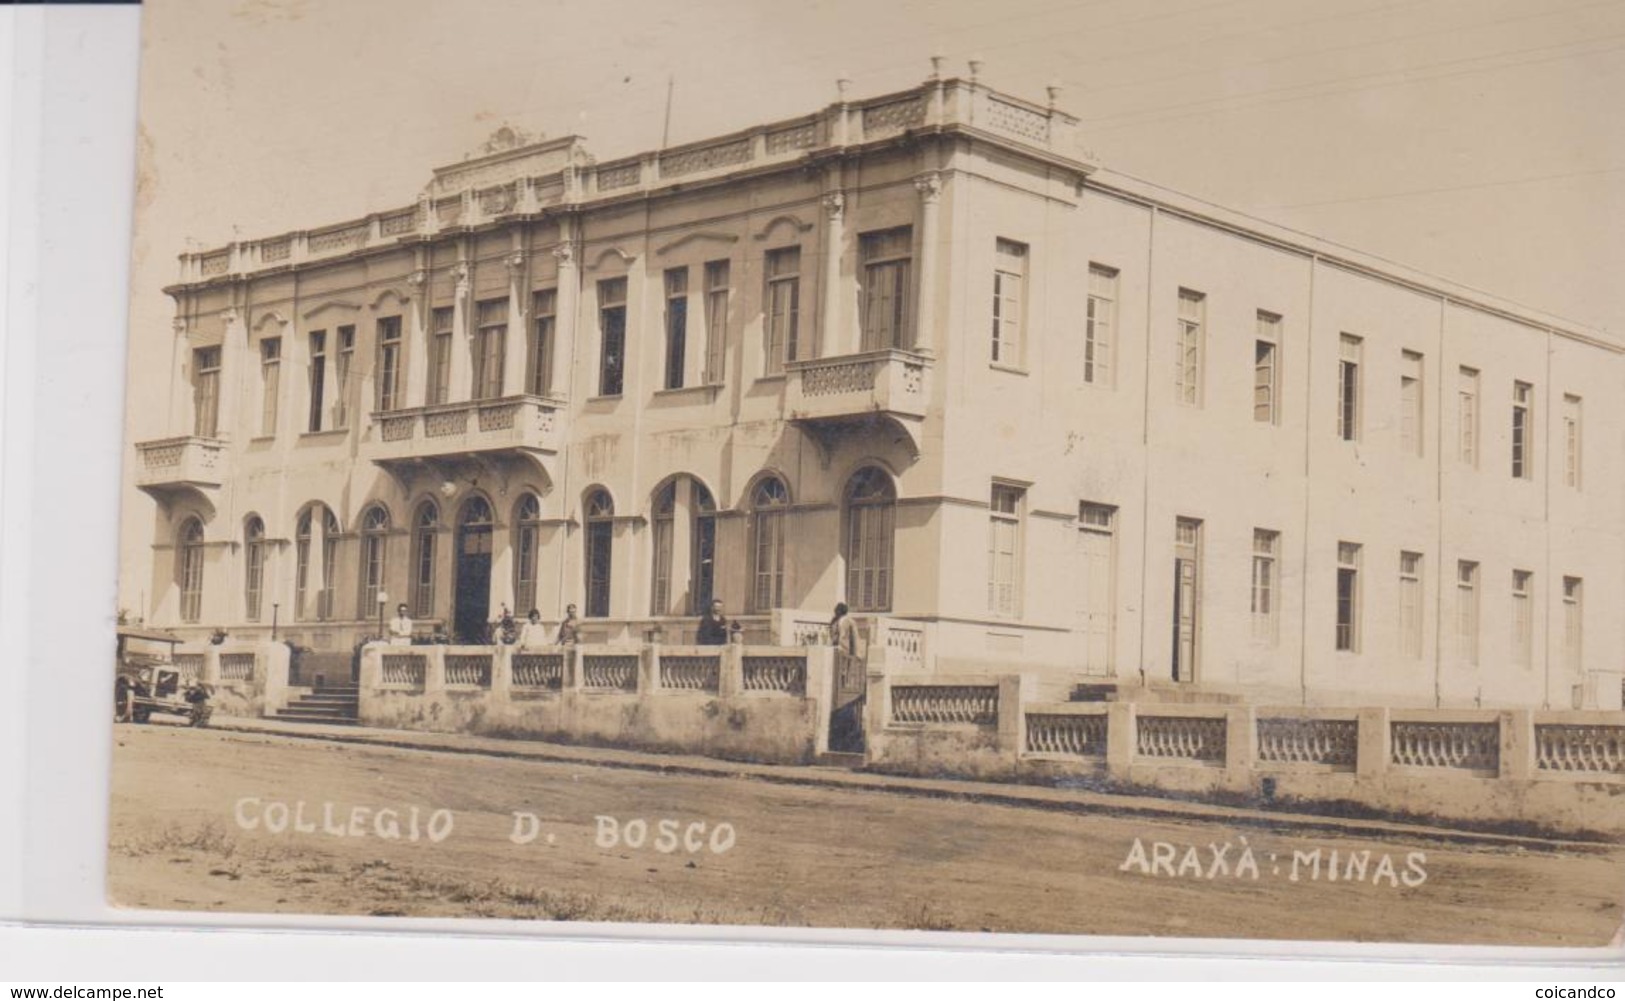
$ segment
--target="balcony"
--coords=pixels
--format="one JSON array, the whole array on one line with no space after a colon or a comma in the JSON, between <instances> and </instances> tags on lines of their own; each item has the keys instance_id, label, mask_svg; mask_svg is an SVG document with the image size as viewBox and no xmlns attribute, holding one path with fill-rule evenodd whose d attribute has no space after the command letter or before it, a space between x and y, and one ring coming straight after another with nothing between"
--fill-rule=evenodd
<instances>
[{"instance_id":1,"label":"balcony","mask_svg":"<svg viewBox=\"0 0 1625 1001\"><path fill-rule=\"evenodd\" d=\"M221 439L187 435L136 443L140 464L136 473L136 486L162 503L166 503L177 495L190 493L208 503L213 491L220 487L224 478L224 443Z\"/></svg>"},{"instance_id":2,"label":"balcony","mask_svg":"<svg viewBox=\"0 0 1625 1001\"><path fill-rule=\"evenodd\" d=\"M468 459L481 460L509 458L530 459L546 474L544 458L557 453L562 435L562 402L549 396L517 395L485 400L467 401L373 413L371 435L362 447L364 456L385 468Z\"/></svg>"},{"instance_id":3,"label":"balcony","mask_svg":"<svg viewBox=\"0 0 1625 1001\"><path fill-rule=\"evenodd\" d=\"M912 455L919 456L919 426L924 417L929 396L928 378L931 366L929 357L912 351L889 349L787 363L786 411L788 419L798 423L827 443L824 436L852 434L876 425L903 430Z\"/></svg>"}]
</instances>

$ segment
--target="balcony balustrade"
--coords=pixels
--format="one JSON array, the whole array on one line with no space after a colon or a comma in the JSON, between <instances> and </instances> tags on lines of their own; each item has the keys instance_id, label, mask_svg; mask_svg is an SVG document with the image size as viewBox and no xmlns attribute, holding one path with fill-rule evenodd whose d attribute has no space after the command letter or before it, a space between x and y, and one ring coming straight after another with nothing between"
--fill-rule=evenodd
<instances>
[{"instance_id":1,"label":"balcony balustrade","mask_svg":"<svg viewBox=\"0 0 1625 1001\"><path fill-rule=\"evenodd\" d=\"M865 353L788 362L786 408L791 419L804 421L837 420L881 414L913 419L924 417L928 395L926 381L931 364L927 356L904 350L890 349Z\"/></svg>"},{"instance_id":2,"label":"balcony balustrade","mask_svg":"<svg viewBox=\"0 0 1625 1001\"><path fill-rule=\"evenodd\" d=\"M222 484L225 473L224 442L220 439L187 435L136 443L140 463L136 475L136 486L155 496L175 490L217 488Z\"/></svg>"},{"instance_id":3,"label":"balcony balustrade","mask_svg":"<svg viewBox=\"0 0 1625 1001\"><path fill-rule=\"evenodd\" d=\"M525 454L535 457L557 453L562 436L563 404L555 398L530 395L517 395L492 399L468 401L373 413L371 433L364 445L364 455L379 464L496 453Z\"/></svg>"}]
</instances>

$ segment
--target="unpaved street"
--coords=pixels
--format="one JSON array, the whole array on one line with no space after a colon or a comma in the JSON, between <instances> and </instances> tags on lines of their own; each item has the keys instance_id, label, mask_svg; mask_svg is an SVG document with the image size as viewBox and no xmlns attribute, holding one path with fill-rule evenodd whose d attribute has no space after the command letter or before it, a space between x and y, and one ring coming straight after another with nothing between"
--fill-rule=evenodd
<instances>
[{"instance_id":1,"label":"unpaved street","mask_svg":"<svg viewBox=\"0 0 1625 1001\"><path fill-rule=\"evenodd\" d=\"M314 741L276 735L128 725L115 729L109 896L121 905L219 911L653 921L1019 932L1604 946L1620 925L1625 889L1625 851L1612 847L1449 844L1419 836L1352 837L1318 830L1072 813L872 791L771 784L760 781Z\"/></svg>"}]
</instances>

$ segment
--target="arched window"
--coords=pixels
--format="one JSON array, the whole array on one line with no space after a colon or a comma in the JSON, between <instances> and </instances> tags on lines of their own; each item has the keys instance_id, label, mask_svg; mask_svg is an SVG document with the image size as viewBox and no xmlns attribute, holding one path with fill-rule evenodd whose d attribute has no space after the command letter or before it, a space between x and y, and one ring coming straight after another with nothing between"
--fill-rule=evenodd
<instances>
[{"instance_id":1,"label":"arched window","mask_svg":"<svg viewBox=\"0 0 1625 1001\"><path fill-rule=\"evenodd\" d=\"M390 526L390 518L387 508L380 504L373 504L362 514L360 579L362 584L359 609L359 614L364 617L376 614L379 594L384 592L387 564L387 536Z\"/></svg>"},{"instance_id":2,"label":"arched window","mask_svg":"<svg viewBox=\"0 0 1625 1001\"><path fill-rule=\"evenodd\" d=\"M177 573L180 590L180 617L182 622L193 623L200 622L204 563L204 533L201 520L194 516L183 522L178 535L177 560Z\"/></svg>"},{"instance_id":3,"label":"arched window","mask_svg":"<svg viewBox=\"0 0 1625 1001\"><path fill-rule=\"evenodd\" d=\"M336 577L336 560L340 530L338 522L332 510L323 507L322 588L318 595L318 604L317 615L320 620L327 620L333 618Z\"/></svg>"},{"instance_id":4,"label":"arched window","mask_svg":"<svg viewBox=\"0 0 1625 1001\"><path fill-rule=\"evenodd\" d=\"M750 610L754 612L768 612L782 604L785 529L789 496L786 486L779 478L770 476L759 481L751 492L751 571Z\"/></svg>"},{"instance_id":5,"label":"arched window","mask_svg":"<svg viewBox=\"0 0 1625 1001\"><path fill-rule=\"evenodd\" d=\"M598 489L588 495L585 505L584 564L585 570L585 600L584 617L608 617L610 610L613 528L614 509L612 499L606 490Z\"/></svg>"},{"instance_id":6,"label":"arched window","mask_svg":"<svg viewBox=\"0 0 1625 1001\"><path fill-rule=\"evenodd\" d=\"M244 535L245 543L245 619L250 622L258 622L261 616L265 558L265 535L263 519L252 515L246 522Z\"/></svg>"},{"instance_id":7,"label":"arched window","mask_svg":"<svg viewBox=\"0 0 1625 1001\"><path fill-rule=\"evenodd\" d=\"M440 513L432 501L424 500L418 507L413 523L414 537L412 615L417 618L434 618L437 533Z\"/></svg>"},{"instance_id":8,"label":"arched window","mask_svg":"<svg viewBox=\"0 0 1625 1001\"><path fill-rule=\"evenodd\" d=\"M541 514L539 498L534 494L526 492L515 507L513 545L515 557L514 579L515 615L522 617L537 606L537 565Z\"/></svg>"},{"instance_id":9,"label":"arched window","mask_svg":"<svg viewBox=\"0 0 1625 1001\"><path fill-rule=\"evenodd\" d=\"M314 616L318 621L332 618L335 569L339 530L338 522L331 510L317 503L303 511L297 520L295 536L296 550L295 586L296 590L296 618L308 618L307 596L314 585L316 594ZM319 509L322 518L321 575L319 583L311 580L312 572L311 564L314 517Z\"/></svg>"},{"instance_id":10,"label":"arched window","mask_svg":"<svg viewBox=\"0 0 1625 1001\"><path fill-rule=\"evenodd\" d=\"M677 481L673 480L664 485L655 495L651 514L652 536L652 583L651 614L657 616L671 615L671 584Z\"/></svg>"},{"instance_id":11,"label":"arched window","mask_svg":"<svg viewBox=\"0 0 1625 1001\"><path fill-rule=\"evenodd\" d=\"M715 523L716 507L710 491L696 479L686 475L673 478L656 492L652 508L652 615L699 614L710 606L714 589ZM679 499L687 501L688 520L682 527L689 557L686 597L681 609L673 609L673 556L679 529L676 516Z\"/></svg>"},{"instance_id":12,"label":"arched window","mask_svg":"<svg viewBox=\"0 0 1625 1001\"><path fill-rule=\"evenodd\" d=\"M861 468L849 481L845 493L845 539L844 554L847 566L847 602L853 611L885 611L891 608L894 532L895 490L889 476L878 467Z\"/></svg>"}]
</instances>

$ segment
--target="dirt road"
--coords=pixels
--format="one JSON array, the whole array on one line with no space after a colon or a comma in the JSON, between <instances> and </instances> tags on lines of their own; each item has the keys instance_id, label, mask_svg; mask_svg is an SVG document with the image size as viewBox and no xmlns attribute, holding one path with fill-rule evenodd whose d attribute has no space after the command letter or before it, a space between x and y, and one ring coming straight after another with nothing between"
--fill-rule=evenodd
<instances>
[{"instance_id":1,"label":"dirt road","mask_svg":"<svg viewBox=\"0 0 1625 1001\"><path fill-rule=\"evenodd\" d=\"M1051 933L1601 946L1620 928L1625 890L1625 850L1613 847L1448 844L1416 833L1354 838L1285 824L1262 830L1203 819L1170 820L1062 812L866 791L316 741L153 725L116 729L109 886L112 901L127 906L224 911L642 921Z\"/></svg>"}]
</instances>

